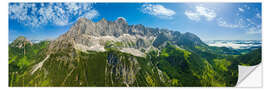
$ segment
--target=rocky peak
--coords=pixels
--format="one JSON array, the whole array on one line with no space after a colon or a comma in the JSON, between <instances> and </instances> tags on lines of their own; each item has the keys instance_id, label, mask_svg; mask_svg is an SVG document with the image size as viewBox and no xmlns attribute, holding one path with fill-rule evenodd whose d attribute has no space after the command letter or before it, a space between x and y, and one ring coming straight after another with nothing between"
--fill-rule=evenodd
<instances>
[{"instance_id":1,"label":"rocky peak","mask_svg":"<svg viewBox=\"0 0 270 90\"><path fill-rule=\"evenodd\" d=\"M88 19L83 17L81 18L79 18L77 22L83 22L88 21Z\"/></svg>"},{"instance_id":2,"label":"rocky peak","mask_svg":"<svg viewBox=\"0 0 270 90\"><path fill-rule=\"evenodd\" d=\"M199 37L192 33L188 32L187 32L183 34L185 38L186 37L188 38L192 41L201 41Z\"/></svg>"},{"instance_id":3,"label":"rocky peak","mask_svg":"<svg viewBox=\"0 0 270 90\"><path fill-rule=\"evenodd\" d=\"M79 18L76 23L77 24L90 23L92 23L92 21L87 19L88 18Z\"/></svg>"},{"instance_id":4,"label":"rocky peak","mask_svg":"<svg viewBox=\"0 0 270 90\"><path fill-rule=\"evenodd\" d=\"M181 43L186 43L183 45L190 46L194 46L199 45L199 46L203 45L207 45L203 42L202 42L200 38L194 34L189 32L185 32L187 33L184 33L180 39L181 41Z\"/></svg>"},{"instance_id":5,"label":"rocky peak","mask_svg":"<svg viewBox=\"0 0 270 90\"><path fill-rule=\"evenodd\" d=\"M19 36L18 39L17 37L15 41L30 41L26 39L27 38L23 36Z\"/></svg>"},{"instance_id":6,"label":"rocky peak","mask_svg":"<svg viewBox=\"0 0 270 90\"><path fill-rule=\"evenodd\" d=\"M109 22L104 18L101 19L101 20L96 23L104 24L107 24Z\"/></svg>"},{"instance_id":7,"label":"rocky peak","mask_svg":"<svg viewBox=\"0 0 270 90\"><path fill-rule=\"evenodd\" d=\"M32 43L23 36L19 36L19 37L15 39L17 40L15 40L11 43L11 47L15 47L22 48L28 44L32 45Z\"/></svg>"}]
</instances>

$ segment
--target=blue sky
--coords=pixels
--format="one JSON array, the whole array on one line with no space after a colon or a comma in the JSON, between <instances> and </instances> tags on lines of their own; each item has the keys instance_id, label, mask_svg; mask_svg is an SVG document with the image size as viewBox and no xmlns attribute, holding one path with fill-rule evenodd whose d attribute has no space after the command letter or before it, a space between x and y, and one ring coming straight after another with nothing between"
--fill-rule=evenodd
<instances>
[{"instance_id":1,"label":"blue sky","mask_svg":"<svg viewBox=\"0 0 270 90\"><path fill-rule=\"evenodd\" d=\"M194 33L198 36L203 40L261 40L261 28L262 24L261 13L261 3L9 3L9 40L13 40L20 36L24 36L31 40L35 40L54 39L60 35L68 31L71 26L75 23L78 18L84 17L96 22L104 18L110 21L116 20L118 17L122 17L126 19L129 25L136 24L142 24L149 27L158 28L165 28L171 30L182 32L189 32Z\"/></svg>"}]
</instances>

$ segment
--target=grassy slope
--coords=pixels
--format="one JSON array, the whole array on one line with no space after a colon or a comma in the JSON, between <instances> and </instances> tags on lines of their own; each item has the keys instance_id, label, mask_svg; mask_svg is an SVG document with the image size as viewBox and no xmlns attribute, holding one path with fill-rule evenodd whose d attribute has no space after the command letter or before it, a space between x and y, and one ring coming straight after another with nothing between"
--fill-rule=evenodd
<instances>
[{"instance_id":1,"label":"grassy slope","mask_svg":"<svg viewBox=\"0 0 270 90\"><path fill-rule=\"evenodd\" d=\"M125 66L126 67L136 67L131 70L136 70L135 81L128 86L233 86L236 84L238 75L238 64L247 65L254 65L261 62L261 50L259 49L247 54L236 57L229 55L215 55L213 49L210 53L205 47L196 47L191 51L179 48L173 45L169 45L161 50L160 56L157 56L159 52L153 51L148 53L146 58L138 57L126 53L122 53L114 49L109 49L105 52L90 52L86 53L75 50L75 57L71 57L70 53L73 49L53 54L44 64L43 68L42 68L32 75L30 73L33 66L38 63L46 57L45 52L49 42L41 42L32 46L26 45L25 48L21 49L9 47L9 86L126 86L124 78L119 73L111 74L107 72L113 72L113 66L116 66L108 63L108 55L114 55L120 63L116 65L117 68ZM138 64L134 65L133 59L137 60ZM26 49L26 54L22 53L24 49Z\"/></svg>"}]
</instances>

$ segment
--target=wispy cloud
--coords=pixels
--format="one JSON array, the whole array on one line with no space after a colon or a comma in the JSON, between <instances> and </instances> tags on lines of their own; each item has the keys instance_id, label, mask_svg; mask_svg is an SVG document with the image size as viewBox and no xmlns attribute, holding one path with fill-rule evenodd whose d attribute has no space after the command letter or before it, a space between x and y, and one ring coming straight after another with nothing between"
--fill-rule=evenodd
<instances>
[{"instance_id":1,"label":"wispy cloud","mask_svg":"<svg viewBox=\"0 0 270 90\"><path fill-rule=\"evenodd\" d=\"M220 27L233 28L241 29L242 30L246 30L246 33L249 34L257 34L261 33L261 25L252 21L252 20L248 18L244 19L241 18L237 20L237 22L233 24L231 23L229 23L222 18L218 18L220 19L217 19L217 22Z\"/></svg>"},{"instance_id":2,"label":"wispy cloud","mask_svg":"<svg viewBox=\"0 0 270 90\"><path fill-rule=\"evenodd\" d=\"M246 33L249 34L260 34L261 32L261 25L256 25L258 26L254 26L249 28L248 29Z\"/></svg>"},{"instance_id":3,"label":"wispy cloud","mask_svg":"<svg viewBox=\"0 0 270 90\"><path fill-rule=\"evenodd\" d=\"M257 18L261 19L261 14L257 13L256 16Z\"/></svg>"},{"instance_id":4,"label":"wispy cloud","mask_svg":"<svg viewBox=\"0 0 270 90\"><path fill-rule=\"evenodd\" d=\"M164 7L164 6L157 4L145 4L143 5L142 6L142 12L148 14L162 18L172 18L172 16L176 14L175 11L172 10Z\"/></svg>"},{"instance_id":5,"label":"wispy cloud","mask_svg":"<svg viewBox=\"0 0 270 90\"><path fill-rule=\"evenodd\" d=\"M217 19L217 24L221 27L230 28L234 28L242 30L245 30L247 34L260 34L261 32L261 24L257 23L255 23L255 22L248 18L244 19L241 18L236 21L238 22L231 24L233 23L229 23L222 18L218 18L220 19Z\"/></svg>"},{"instance_id":6,"label":"wispy cloud","mask_svg":"<svg viewBox=\"0 0 270 90\"><path fill-rule=\"evenodd\" d=\"M235 19L228 21L230 19L226 18L228 19L227 22L224 18L220 17L217 20L217 22L218 26L228 28L232 28L242 30L244 30L246 34L261 34L261 16L260 11L256 10L256 8L250 8L249 6L245 5L244 6L240 8L236 8L237 12L235 16ZM251 17L249 17L245 15L248 14L253 16ZM249 10L249 12L246 12L245 11L245 10ZM254 9L255 11L257 13L254 13ZM244 12L246 13L240 13L243 12Z\"/></svg>"},{"instance_id":7,"label":"wispy cloud","mask_svg":"<svg viewBox=\"0 0 270 90\"><path fill-rule=\"evenodd\" d=\"M244 5L244 8L248 10L250 10L250 7L248 5Z\"/></svg>"},{"instance_id":8,"label":"wispy cloud","mask_svg":"<svg viewBox=\"0 0 270 90\"><path fill-rule=\"evenodd\" d=\"M246 11L242 8L239 8L237 9L241 12L242 12Z\"/></svg>"},{"instance_id":9,"label":"wispy cloud","mask_svg":"<svg viewBox=\"0 0 270 90\"><path fill-rule=\"evenodd\" d=\"M89 10L91 11L87 12L80 17L82 17L90 19L92 19L99 15L99 13L95 10Z\"/></svg>"},{"instance_id":10,"label":"wispy cloud","mask_svg":"<svg viewBox=\"0 0 270 90\"><path fill-rule=\"evenodd\" d=\"M49 24L62 25L66 25L73 21L73 18L85 17L91 19L98 15L98 12L94 9L93 9L91 4L87 3L10 3L9 6L9 18L12 19L17 20L18 22L23 24L27 26L36 27L43 25Z\"/></svg>"},{"instance_id":11,"label":"wispy cloud","mask_svg":"<svg viewBox=\"0 0 270 90\"><path fill-rule=\"evenodd\" d=\"M209 21L213 20L216 16L216 14L214 10L212 9L207 8L202 6L196 6L195 10L187 10L185 11L185 15L191 20L196 21L200 21L203 16L207 21Z\"/></svg>"},{"instance_id":12,"label":"wispy cloud","mask_svg":"<svg viewBox=\"0 0 270 90\"><path fill-rule=\"evenodd\" d=\"M217 19L217 24L222 27L231 28L240 28L244 27L243 24L243 20L241 19L237 21L239 22L232 24L233 23L229 23L226 21L221 17Z\"/></svg>"},{"instance_id":13,"label":"wispy cloud","mask_svg":"<svg viewBox=\"0 0 270 90\"><path fill-rule=\"evenodd\" d=\"M191 20L195 21L199 21L200 19L200 15L197 13L195 13L191 11L185 11L185 15Z\"/></svg>"}]
</instances>

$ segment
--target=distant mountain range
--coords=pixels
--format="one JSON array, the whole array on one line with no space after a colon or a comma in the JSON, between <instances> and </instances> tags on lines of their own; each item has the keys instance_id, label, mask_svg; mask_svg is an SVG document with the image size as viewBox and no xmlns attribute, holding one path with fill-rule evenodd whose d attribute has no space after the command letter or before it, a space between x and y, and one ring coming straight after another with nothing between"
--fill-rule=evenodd
<instances>
[{"instance_id":1,"label":"distant mountain range","mask_svg":"<svg viewBox=\"0 0 270 90\"><path fill-rule=\"evenodd\" d=\"M104 18L97 22L93 22L85 18L80 18L70 29L70 30L56 39L51 41L43 41L34 43L21 36L9 44L9 86L235 86L238 75L238 65L255 65L261 62L261 53L260 48L250 51L245 54L231 48L209 46L193 33L181 33L177 31L171 31L166 29L150 28L140 24L138 25L129 25L122 17L114 21L108 21ZM254 58L243 58L247 56Z\"/></svg>"},{"instance_id":2,"label":"distant mountain range","mask_svg":"<svg viewBox=\"0 0 270 90\"><path fill-rule=\"evenodd\" d=\"M257 48L261 47L261 40L207 40L209 41L204 41L210 46L225 47L235 49L246 49L253 48Z\"/></svg>"},{"instance_id":3,"label":"distant mountain range","mask_svg":"<svg viewBox=\"0 0 270 90\"><path fill-rule=\"evenodd\" d=\"M208 40L210 41L205 41L209 46L224 47L225 47L236 50L240 53L244 54L259 48L261 48L262 42L261 44L261 40Z\"/></svg>"}]
</instances>

